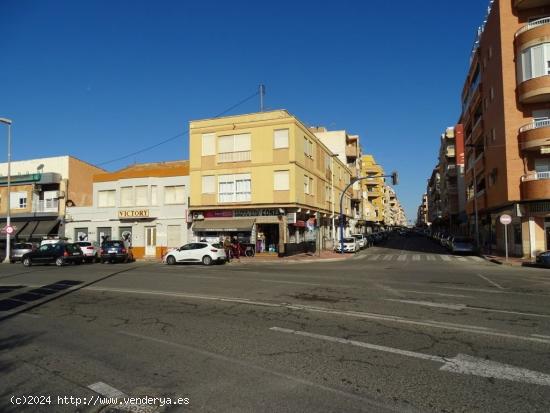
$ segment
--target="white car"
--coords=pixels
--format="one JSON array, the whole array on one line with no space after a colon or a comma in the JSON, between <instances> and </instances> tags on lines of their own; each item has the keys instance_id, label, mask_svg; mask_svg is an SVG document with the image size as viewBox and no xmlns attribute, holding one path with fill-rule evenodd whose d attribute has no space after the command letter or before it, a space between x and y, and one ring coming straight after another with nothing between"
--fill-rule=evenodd
<instances>
[{"instance_id":1,"label":"white car","mask_svg":"<svg viewBox=\"0 0 550 413\"><path fill-rule=\"evenodd\" d=\"M201 262L205 265L210 265L215 262L221 263L225 263L227 259L223 246L218 243L214 244L205 242L194 242L185 245L177 249L170 251L164 256L163 260L166 264L171 265L178 263L194 263Z\"/></svg>"},{"instance_id":2,"label":"white car","mask_svg":"<svg viewBox=\"0 0 550 413\"><path fill-rule=\"evenodd\" d=\"M82 251L85 258L85 261L94 262L98 261L100 256L100 250L99 245L95 242L83 241L79 241L74 243L79 246Z\"/></svg>"},{"instance_id":3,"label":"white car","mask_svg":"<svg viewBox=\"0 0 550 413\"><path fill-rule=\"evenodd\" d=\"M353 237L349 237L351 238L344 238L343 240L344 252L355 252L359 250L359 243L357 239ZM338 241L336 246L335 249L336 252L341 252L341 241Z\"/></svg>"},{"instance_id":4,"label":"white car","mask_svg":"<svg viewBox=\"0 0 550 413\"><path fill-rule=\"evenodd\" d=\"M364 234L352 234L351 236L354 238L356 238L359 244L359 249L363 249L367 247L367 240Z\"/></svg>"}]
</instances>

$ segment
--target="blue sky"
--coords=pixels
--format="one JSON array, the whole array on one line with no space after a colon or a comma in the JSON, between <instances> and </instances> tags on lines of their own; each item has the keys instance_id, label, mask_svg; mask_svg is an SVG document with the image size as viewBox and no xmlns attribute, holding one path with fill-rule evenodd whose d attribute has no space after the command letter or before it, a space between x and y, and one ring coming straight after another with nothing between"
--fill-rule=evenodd
<instances>
[{"instance_id":1,"label":"blue sky","mask_svg":"<svg viewBox=\"0 0 550 413\"><path fill-rule=\"evenodd\" d=\"M483 20L488 1L480 0L443 1L439 0L378 2L364 1L280 1L276 2L242 1L58 1L0 0L0 116L13 119L13 159L70 154L97 165L126 155L186 131L189 120L212 117L255 92L259 83L266 84L266 109L285 108L309 125L322 125L360 135L364 152L372 153L387 171L399 170L402 181L396 189L409 218L414 218L428 177L436 161L439 137L443 130L457 121L460 109L460 94L476 29ZM188 158L188 141L186 135L149 151L102 166L111 171L132 163ZM250 100L231 113L246 113L258 110L258 99Z\"/></svg>"}]
</instances>

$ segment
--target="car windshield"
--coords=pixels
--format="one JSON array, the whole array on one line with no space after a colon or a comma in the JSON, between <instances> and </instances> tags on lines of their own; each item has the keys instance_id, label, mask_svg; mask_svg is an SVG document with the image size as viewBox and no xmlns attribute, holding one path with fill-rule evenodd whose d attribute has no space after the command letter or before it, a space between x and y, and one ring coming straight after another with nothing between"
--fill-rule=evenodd
<instances>
[{"instance_id":1,"label":"car windshield","mask_svg":"<svg viewBox=\"0 0 550 413\"><path fill-rule=\"evenodd\" d=\"M355 242L355 238L346 238L345 237L344 242L348 243L352 243Z\"/></svg>"},{"instance_id":2,"label":"car windshield","mask_svg":"<svg viewBox=\"0 0 550 413\"><path fill-rule=\"evenodd\" d=\"M211 245L216 248L221 248L219 249L223 248L222 244L220 243L216 243Z\"/></svg>"},{"instance_id":3,"label":"car windshield","mask_svg":"<svg viewBox=\"0 0 550 413\"><path fill-rule=\"evenodd\" d=\"M91 242L79 242L75 244L78 244L76 245L83 246L90 246L92 245Z\"/></svg>"},{"instance_id":4,"label":"car windshield","mask_svg":"<svg viewBox=\"0 0 550 413\"><path fill-rule=\"evenodd\" d=\"M455 237L454 240L454 242L461 243L471 243L472 241L472 239L465 237Z\"/></svg>"},{"instance_id":5,"label":"car windshield","mask_svg":"<svg viewBox=\"0 0 550 413\"><path fill-rule=\"evenodd\" d=\"M109 242L105 242L104 245L105 248L113 248L124 247L124 246L123 242L119 241L107 241Z\"/></svg>"}]
</instances>

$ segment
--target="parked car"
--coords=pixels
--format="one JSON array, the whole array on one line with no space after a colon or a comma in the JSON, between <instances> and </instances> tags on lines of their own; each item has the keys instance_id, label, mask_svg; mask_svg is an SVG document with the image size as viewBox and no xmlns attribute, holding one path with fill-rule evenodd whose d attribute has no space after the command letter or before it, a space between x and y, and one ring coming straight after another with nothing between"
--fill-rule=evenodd
<instances>
[{"instance_id":1,"label":"parked car","mask_svg":"<svg viewBox=\"0 0 550 413\"><path fill-rule=\"evenodd\" d=\"M542 266L549 267L550 267L550 250L547 251L539 253L536 257L536 263Z\"/></svg>"},{"instance_id":2,"label":"parked car","mask_svg":"<svg viewBox=\"0 0 550 413\"><path fill-rule=\"evenodd\" d=\"M177 263L201 263L205 265L210 265L213 263L225 263L227 259L223 245L219 243L197 242L189 243L167 253L163 259L164 262L169 265L173 265Z\"/></svg>"},{"instance_id":3,"label":"parked car","mask_svg":"<svg viewBox=\"0 0 550 413\"><path fill-rule=\"evenodd\" d=\"M367 240L365 235L361 234L352 234L352 237L356 239L358 239L357 240L359 244L359 249L362 249L367 248Z\"/></svg>"},{"instance_id":4,"label":"parked car","mask_svg":"<svg viewBox=\"0 0 550 413\"><path fill-rule=\"evenodd\" d=\"M36 264L45 264L54 263L58 266L62 266L68 263L76 264L80 264L83 262L84 256L78 245L71 243L60 242L55 244L44 244L34 251L28 252L21 257L22 264L27 267Z\"/></svg>"},{"instance_id":5,"label":"parked car","mask_svg":"<svg viewBox=\"0 0 550 413\"><path fill-rule=\"evenodd\" d=\"M105 242L101 245L100 252L100 261L102 264L108 262L112 263L119 262L129 262L134 260L131 247L127 247L127 246L123 240L110 240Z\"/></svg>"},{"instance_id":6,"label":"parked car","mask_svg":"<svg viewBox=\"0 0 550 413\"><path fill-rule=\"evenodd\" d=\"M357 239L352 237L348 237L350 238L344 238L343 241L344 252L355 252L359 251L359 243ZM335 251L338 252L342 252L341 247L341 242L340 239L335 247Z\"/></svg>"},{"instance_id":7,"label":"parked car","mask_svg":"<svg viewBox=\"0 0 550 413\"><path fill-rule=\"evenodd\" d=\"M83 241L79 241L74 243L80 247L84 255L86 261L91 262L95 262L99 260L100 256L100 248L96 242Z\"/></svg>"},{"instance_id":8,"label":"parked car","mask_svg":"<svg viewBox=\"0 0 550 413\"><path fill-rule=\"evenodd\" d=\"M450 248L449 248L452 253L468 253L472 254L476 252L476 249L473 241L471 238L460 236L456 236L451 238L450 244Z\"/></svg>"},{"instance_id":9,"label":"parked car","mask_svg":"<svg viewBox=\"0 0 550 413\"><path fill-rule=\"evenodd\" d=\"M21 261L22 256L27 253L36 250L36 244L32 243L17 243L12 246L11 253L10 262L13 263L18 262L16 261Z\"/></svg>"}]
</instances>

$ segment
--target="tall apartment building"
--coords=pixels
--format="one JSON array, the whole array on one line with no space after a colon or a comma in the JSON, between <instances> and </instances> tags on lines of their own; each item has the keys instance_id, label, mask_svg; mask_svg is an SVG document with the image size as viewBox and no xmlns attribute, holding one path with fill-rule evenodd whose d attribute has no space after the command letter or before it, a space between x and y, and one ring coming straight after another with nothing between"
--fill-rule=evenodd
<instances>
[{"instance_id":1,"label":"tall apartment building","mask_svg":"<svg viewBox=\"0 0 550 413\"><path fill-rule=\"evenodd\" d=\"M102 169L70 156L58 156L56 157L41 158L11 162L10 185L10 192L8 196L7 187L7 163L0 164L0 220L5 226L7 211L7 199L10 198L10 218L15 230L13 238L19 241L41 241L44 237L65 235L65 224L66 208L73 206L85 206L92 205L92 176L105 171Z\"/></svg>"},{"instance_id":2,"label":"tall apartment building","mask_svg":"<svg viewBox=\"0 0 550 413\"><path fill-rule=\"evenodd\" d=\"M428 226L432 223L429 222L428 215L428 198L427 193L426 193L422 195L422 201L418 208L417 213L417 218L416 225L421 227Z\"/></svg>"},{"instance_id":3,"label":"tall apartment building","mask_svg":"<svg viewBox=\"0 0 550 413\"><path fill-rule=\"evenodd\" d=\"M332 248L338 224L339 202L343 190L350 181L352 174L345 160L335 155L313 132L298 119L285 110L273 111L190 121L190 175L191 189L190 206L193 222L192 230L196 238L218 239L224 236L236 236L243 242L254 244L257 250L285 254L301 252L313 243L323 248ZM351 203L352 193L351 188L344 196L344 214L348 219L353 216Z\"/></svg>"},{"instance_id":4,"label":"tall apartment building","mask_svg":"<svg viewBox=\"0 0 550 413\"><path fill-rule=\"evenodd\" d=\"M441 202L440 183L441 181L439 164L432 171L430 178L428 179L427 192L428 214L428 220L432 225L435 230L439 230L439 227L442 217Z\"/></svg>"},{"instance_id":5,"label":"tall apartment building","mask_svg":"<svg viewBox=\"0 0 550 413\"><path fill-rule=\"evenodd\" d=\"M518 255L533 256L539 251L550 247L550 0L497 0L491 3L486 22L479 30L471 57L471 62L462 93L462 113L460 122L464 127L466 154L466 170L465 175L467 198L466 208L472 234L478 224L481 247L499 251L504 249L504 226L499 223L500 214L510 214L513 218L512 224L507 226L510 251Z\"/></svg>"},{"instance_id":6,"label":"tall apartment building","mask_svg":"<svg viewBox=\"0 0 550 413\"><path fill-rule=\"evenodd\" d=\"M377 163L373 155L367 154L362 157L361 171L361 175L371 177L371 179L365 180L362 181L363 191L367 196L367 200L372 206L374 210L374 218L369 222L373 222L373 227L384 225L384 190L385 178L383 177L384 173L382 166Z\"/></svg>"}]
</instances>

